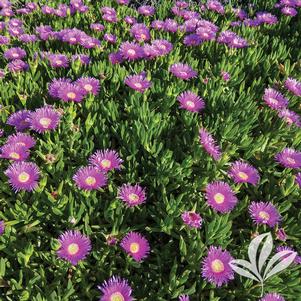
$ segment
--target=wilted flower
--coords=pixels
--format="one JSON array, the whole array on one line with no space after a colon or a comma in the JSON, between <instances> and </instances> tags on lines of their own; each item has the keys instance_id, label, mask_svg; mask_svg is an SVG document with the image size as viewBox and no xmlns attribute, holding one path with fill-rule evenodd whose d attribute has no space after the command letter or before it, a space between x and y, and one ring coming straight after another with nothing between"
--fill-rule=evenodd
<instances>
[{"instance_id":1,"label":"wilted flower","mask_svg":"<svg viewBox=\"0 0 301 301\"><path fill-rule=\"evenodd\" d=\"M199 132L199 136L201 145L202 145L208 154L214 158L214 160L219 160L221 157L221 152L220 148L216 143L216 142L212 136L206 129L202 128L201 128Z\"/></svg>"},{"instance_id":2,"label":"wilted flower","mask_svg":"<svg viewBox=\"0 0 301 301\"><path fill-rule=\"evenodd\" d=\"M202 224L202 220L201 216L197 213L192 211L186 211L182 213L181 217L183 221L186 225L188 225L193 228L200 228Z\"/></svg>"},{"instance_id":3,"label":"wilted flower","mask_svg":"<svg viewBox=\"0 0 301 301\"><path fill-rule=\"evenodd\" d=\"M279 228L276 232L276 236L278 240L285 241L286 241L287 237L287 234L286 234L284 229L283 228Z\"/></svg>"}]
</instances>

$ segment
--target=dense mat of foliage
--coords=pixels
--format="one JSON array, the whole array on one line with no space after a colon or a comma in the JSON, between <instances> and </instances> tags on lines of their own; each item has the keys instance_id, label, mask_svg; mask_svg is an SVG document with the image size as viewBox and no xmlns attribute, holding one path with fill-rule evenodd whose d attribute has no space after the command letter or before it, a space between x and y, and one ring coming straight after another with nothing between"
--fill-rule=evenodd
<instances>
[{"instance_id":1,"label":"dense mat of foliage","mask_svg":"<svg viewBox=\"0 0 301 301\"><path fill-rule=\"evenodd\" d=\"M155 8L141 7L124 0L84 1L40 1L36 3L0 1L1 12L0 33L0 139L1 145L0 182L0 300L101 300L105 301L188 300L236 300L253 301L262 299L261 287L257 282L234 273L229 264L230 257L247 259L250 240L260 234L272 232L276 252L287 246L301 254L301 214L300 210L301 162L300 100L301 92L301 1L255 1L241 10L234 10L235 1L222 7L217 1L187 5L183 2L162 1ZM299 254L288 268L267 280L264 287L265 301L301 300L300 259ZM115 152L95 153L109 149Z\"/></svg>"}]
</instances>

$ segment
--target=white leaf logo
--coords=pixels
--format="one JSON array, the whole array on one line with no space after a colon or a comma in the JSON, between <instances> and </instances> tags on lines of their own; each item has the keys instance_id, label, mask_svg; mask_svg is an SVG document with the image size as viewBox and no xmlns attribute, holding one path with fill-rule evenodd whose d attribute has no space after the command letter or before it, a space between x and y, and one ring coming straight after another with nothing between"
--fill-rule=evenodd
<instances>
[{"instance_id":1,"label":"white leaf logo","mask_svg":"<svg viewBox=\"0 0 301 301\"><path fill-rule=\"evenodd\" d=\"M264 281L275 274L287 268L294 260L297 254L298 253L288 250L279 252L275 255L268 261L268 259L272 251L273 246L273 242L271 233L265 233L258 236L252 240L249 246L248 250L248 254L250 262L241 259L237 259L230 261L230 265L233 270L238 274L245 277L256 281L261 283L262 291L262 296L263 294ZM264 242L259 253L260 245L264 240ZM265 265L264 273L262 271Z\"/></svg>"}]
</instances>

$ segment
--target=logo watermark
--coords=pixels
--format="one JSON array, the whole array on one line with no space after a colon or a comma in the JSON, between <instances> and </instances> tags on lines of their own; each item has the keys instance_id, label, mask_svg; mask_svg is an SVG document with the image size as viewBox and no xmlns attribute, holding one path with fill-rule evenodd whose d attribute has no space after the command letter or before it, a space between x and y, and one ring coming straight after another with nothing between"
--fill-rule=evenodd
<instances>
[{"instance_id":1,"label":"logo watermark","mask_svg":"<svg viewBox=\"0 0 301 301\"><path fill-rule=\"evenodd\" d=\"M277 253L269 259L272 252L273 246L273 241L271 233L265 233L258 236L252 240L250 244L248 249L248 253L249 261L241 259L235 259L229 262L231 267L236 273L240 275L256 281L261 284L261 296L263 296L264 286L264 282L269 278L279 272L287 268L294 260L297 254L296 252L289 250L285 250ZM260 248L261 242L262 243L261 250Z\"/></svg>"}]
</instances>

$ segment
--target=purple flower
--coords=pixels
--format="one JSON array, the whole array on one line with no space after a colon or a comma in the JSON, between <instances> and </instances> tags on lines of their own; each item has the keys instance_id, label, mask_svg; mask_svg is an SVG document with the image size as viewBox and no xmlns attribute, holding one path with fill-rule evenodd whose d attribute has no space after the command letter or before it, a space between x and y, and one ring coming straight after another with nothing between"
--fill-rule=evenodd
<instances>
[{"instance_id":1,"label":"purple flower","mask_svg":"<svg viewBox=\"0 0 301 301\"><path fill-rule=\"evenodd\" d=\"M120 244L120 245L124 250L124 251L132 257L135 261L139 262L143 259L147 257L150 251L150 247L148 242L146 238L139 233L137 232L130 232L123 238Z\"/></svg>"},{"instance_id":2,"label":"purple flower","mask_svg":"<svg viewBox=\"0 0 301 301\"><path fill-rule=\"evenodd\" d=\"M209 0L208 2L207 0L207 5L208 9L216 12L220 14L224 14L225 12L223 5L218 1L216 0Z\"/></svg>"},{"instance_id":3,"label":"purple flower","mask_svg":"<svg viewBox=\"0 0 301 301\"><path fill-rule=\"evenodd\" d=\"M1 151L0 158L10 159L11 160L18 161L22 161L26 160L29 156L28 148L27 150L24 146L15 144L5 144L5 145L1 147Z\"/></svg>"},{"instance_id":4,"label":"purple flower","mask_svg":"<svg viewBox=\"0 0 301 301\"><path fill-rule=\"evenodd\" d=\"M271 14L272 13L264 12L258 12L256 15L257 20L261 23L267 24L270 25L276 24L278 21L277 17Z\"/></svg>"},{"instance_id":5,"label":"purple flower","mask_svg":"<svg viewBox=\"0 0 301 301\"><path fill-rule=\"evenodd\" d=\"M145 202L146 200L146 194L145 189L140 186L137 184L133 185L127 184L123 184L118 190L118 198L125 202L128 207L133 207Z\"/></svg>"},{"instance_id":6,"label":"purple flower","mask_svg":"<svg viewBox=\"0 0 301 301\"><path fill-rule=\"evenodd\" d=\"M132 292L132 290L127 281L118 277L112 276L109 280L104 282L101 286L98 286L98 289L101 290L102 294L103 294L99 301L110 301L114 300L119 301L117 300L126 301L133 301Z\"/></svg>"},{"instance_id":7,"label":"purple flower","mask_svg":"<svg viewBox=\"0 0 301 301\"><path fill-rule=\"evenodd\" d=\"M30 123L27 120L31 112L27 110L20 110L10 115L6 123L9 125L13 126L15 127L17 131L22 131L30 127Z\"/></svg>"},{"instance_id":8,"label":"purple flower","mask_svg":"<svg viewBox=\"0 0 301 301\"><path fill-rule=\"evenodd\" d=\"M181 217L183 221L186 225L188 225L193 228L200 228L202 224L203 219L201 217L198 213L191 211L186 211L182 213Z\"/></svg>"},{"instance_id":9,"label":"purple flower","mask_svg":"<svg viewBox=\"0 0 301 301\"><path fill-rule=\"evenodd\" d=\"M284 262L286 258L293 253L296 253L296 255L294 259L294 263L297 264L301 264L301 256L297 255L297 253L292 247L286 246L279 246L276 248L276 252L279 253L284 251L288 251L286 253L285 252L281 258Z\"/></svg>"},{"instance_id":10,"label":"purple flower","mask_svg":"<svg viewBox=\"0 0 301 301\"><path fill-rule=\"evenodd\" d=\"M232 189L227 183L220 181L214 181L216 182L209 183L206 188L206 194L205 196L207 200L207 204L215 210L216 212L225 213L232 211L233 209L236 205L238 201L238 200L234 193Z\"/></svg>"},{"instance_id":11,"label":"purple flower","mask_svg":"<svg viewBox=\"0 0 301 301\"><path fill-rule=\"evenodd\" d=\"M293 93L293 94L297 96L301 96L301 82L297 81L297 80L292 78L288 78L285 82L284 85L286 88L287 89Z\"/></svg>"},{"instance_id":12,"label":"purple flower","mask_svg":"<svg viewBox=\"0 0 301 301\"><path fill-rule=\"evenodd\" d=\"M99 80L95 79L97 78L87 77L83 77L79 79L73 83L78 86L85 91L86 91L87 94L90 93L94 95L97 95L99 92L100 87Z\"/></svg>"},{"instance_id":13,"label":"purple flower","mask_svg":"<svg viewBox=\"0 0 301 301\"><path fill-rule=\"evenodd\" d=\"M179 301L190 301L190 299L188 295L180 295L179 297Z\"/></svg>"},{"instance_id":14,"label":"purple flower","mask_svg":"<svg viewBox=\"0 0 301 301\"><path fill-rule=\"evenodd\" d=\"M109 61L113 64L119 64L123 62L124 60L122 55L120 51L117 52L109 54Z\"/></svg>"},{"instance_id":15,"label":"purple flower","mask_svg":"<svg viewBox=\"0 0 301 301\"><path fill-rule=\"evenodd\" d=\"M202 128L201 128L199 132L199 136L201 145L203 146L206 151L213 159L217 161L218 160L221 158L221 152L220 148L216 143L216 142L212 136L206 129Z\"/></svg>"},{"instance_id":16,"label":"purple flower","mask_svg":"<svg viewBox=\"0 0 301 301\"><path fill-rule=\"evenodd\" d=\"M290 110L286 109L283 109L278 111L278 116L284 120L288 125L292 125L293 124L297 126L297 127L301 127L301 123L300 116L294 112Z\"/></svg>"},{"instance_id":17,"label":"purple flower","mask_svg":"<svg viewBox=\"0 0 301 301\"><path fill-rule=\"evenodd\" d=\"M151 36L150 37L150 32L148 28L145 24L141 23L137 23L133 25L130 31L132 37L138 41L146 41L150 40Z\"/></svg>"},{"instance_id":18,"label":"purple flower","mask_svg":"<svg viewBox=\"0 0 301 301\"><path fill-rule=\"evenodd\" d=\"M101 32L102 31L105 29L105 26L99 23L94 23L90 25L90 29L92 30Z\"/></svg>"},{"instance_id":19,"label":"purple flower","mask_svg":"<svg viewBox=\"0 0 301 301\"><path fill-rule=\"evenodd\" d=\"M18 59L12 61L8 64L8 68L10 72L15 73L23 71L26 71L29 67L29 65L23 61Z\"/></svg>"},{"instance_id":20,"label":"purple flower","mask_svg":"<svg viewBox=\"0 0 301 301\"><path fill-rule=\"evenodd\" d=\"M0 220L0 236L4 234L3 233L5 232L5 222L2 220Z\"/></svg>"},{"instance_id":21,"label":"purple flower","mask_svg":"<svg viewBox=\"0 0 301 301\"><path fill-rule=\"evenodd\" d=\"M130 1L131 0L116 0L118 4L123 5L128 5Z\"/></svg>"},{"instance_id":22,"label":"purple flower","mask_svg":"<svg viewBox=\"0 0 301 301\"><path fill-rule=\"evenodd\" d=\"M143 15L146 16L151 16L155 14L155 8L152 6L146 5L144 6L140 6L137 11L138 11L138 13Z\"/></svg>"},{"instance_id":23,"label":"purple flower","mask_svg":"<svg viewBox=\"0 0 301 301\"><path fill-rule=\"evenodd\" d=\"M177 98L180 104L180 108L185 109L192 112L198 112L203 109L205 108L205 104L204 100L194 93L190 91L188 91L181 93Z\"/></svg>"},{"instance_id":24,"label":"purple flower","mask_svg":"<svg viewBox=\"0 0 301 301\"><path fill-rule=\"evenodd\" d=\"M224 31L222 31L219 36L217 40L219 42L217 43L227 44L231 43L233 40L233 39L237 38L237 34L232 31L228 30Z\"/></svg>"},{"instance_id":25,"label":"purple flower","mask_svg":"<svg viewBox=\"0 0 301 301\"><path fill-rule=\"evenodd\" d=\"M26 51L19 47L14 47L9 49L4 52L3 57L8 60L22 59L22 58L26 57Z\"/></svg>"},{"instance_id":26,"label":"purple flower","mask_svg":"<svg viewBox=\"0 0 301 301\"><path fill-rule=\"evenodd\" d=\"M44 106L46 107L36 109L34 112L31 112L27 120L30 124L30 128L35 131L41 133L43 133L50 130L54 130L58 125L60 121L60 114L54 109L50 107L52 106Z\"/></svg>"},{"instance_id":27,"label":"purple flower","mask_svg":"<svg viewBox=\"0 0 301 301\"><path fill-rule=\"evenodd\" d=\"M230 280L234 279L234 273L229 263L233 258L227 250L223 251L221 247L210 246L209 251L207 257L203 260L202 267L202 274L203 278L219 287L223 285L223 284L227 284Z\"/></svg>"},{"instance_id":28,"label":"purple flower","mask_svg":"<svg viewBox=\"0 0 301 301\"><path fill-rule=\"evenodd\" d=\"M0 35L0 45L6 45L10 43L10 38L5 36Z\"/></svg>"},{"instance_id":29,"label":"purple flower","mask_svg":"<svg viewBox=\"0 0 301 301\"><path fill-rule=\"evenodd\" d=\"M190 67L189 65L180 63L176 63L171 66L169 70L173 75L181 79L186 80L197 77L197 72Z\"/></svg>"},{"instance_id":30,"label":"purple flower","mask_svg":"<svg viewBox=\"0 0 301 301\"><path fill-rule=\"evenodd\" d=\"M281 13L287 16L291 16L292 17L297 15L298 13L298 12L295 8L291 7L284 7L281 9Z\"/></svg>"},{"instance_id":31,"label":"purple flower","mask_svg":"<svg viewBox=\"0 0 301 301\"><path fill-rule=\"evenodd\" d=\"M151 26L153 29L160 30L164 29L165 23L164 21L160 20L154 20L153 22L152 20Z\"/></svg>"},{"instance_id":32,"label":"purple flower","mask_svg":"<svg viewBox=\"0 0 301 301\"><path fill-rule=\"evenodd\" d=\"M276 153L275 160L278 162L283 166L286 168L289 168L296 169L301 167L301 152L295 150L291 148L285 148L284 150L277 154Z\"/></svg>"},{"instance_id":33,"label":"purple flower","mask_svg":"<svg viewBox=\"0 0 301 301\"><path fill-rule=\"evenodd\" d=\"M158 54L158 56L162 56L167 54L171 52L173 48L173 44L166 40L162 39L158 40L153 40L152 43L153 48L155 49Z\"/></svg>"},{"instance_id":34,"label":"purple flower","mask_svg":"<svg viewBox=\"0 0 301 301\"><path fill-rule=\"evenodd\" d=\"M66 102L70 101L77 102L81 102L84 97L86 93L86 91L80 87L80 86L69 83L63 83L58 90L58 97L62 100Z\"/></svg>"},{"instance_id":35,"label":"purple flower","mask_svg":"<svg viewBox=\"0 0 301 301\"><path fill-rule=\"evenodd\" d=\"M22 34L21 36L20 34L19 40L25 43L29 43L34 42L38 40L37 36L33 34L34 35L26 34Z\"/></svg>"},{"instance_id":36,"label":"purple flower","mask_svg":"<svg viewBox=\"0 0 301 301\"><path fill-rule=\"evenodd\" d=\"M301 172L300 172L296 174L295 181L297 185L298 183L298 185L301 189Z\"/></svg>"},{"instance_id":37,"label":"purple flower","mask_svg":"<svg viewBox=\"0 0 301 301\"><path fill-rule=\"evenodd\" d=\"M76 173L73 177L73 179L78 187L81 189L86 190L96 190L106 185L107 183L107 178L105 174L103 173L97 168L90 166L86 167L81 167Z\"/></svg>"},{"instance_id":38,"label":"purple flower","mask_svg":"<svg viewBox=\"0 0 301 301\"><path fill-rule=\"evenodd\" d=\"M196 46L200 45L203 41L201 37L197 34L190 34L186 36L185 35L184 42L183 40L184 45L189 46Z\"/></svg>"},{"instance_id":39,"label":"purple flower","mask_svg":"<svg viewBox=\"0 0 301 301\"><path fill-rule=\"evenodd\" d=\"M120 53L124 59L132 61L133 60L135 60L143 58L144 54L143 49L139 44L131 42L123 42L120 46Z\"/></svg>"},{"instance_id":40,"label":"purple flower","mask_svg":"<svg viewBox=\"0 0 301 301\"><path fill-rule=\"evenodd\" d=\"M137 22L136 18L135 18L131 16L126 16L124 19L124 20L127 24L132 25L136 23L137 23Z\"/></svg>"},{"instance_id":41,"label":"purple flower","mask_svg":"<svg viewBox=\"0 0 301 301\"><path fill-rule=\"evenodd\" d=\"M265 90L263 98L263 99L268 106L273 109L277 110L281 109L286 108L288 104L288 100L279 92L273 89L274 88L269 88Z\"/></svg>"},{"instance_id":42,"label":"purple flower","mask_svg":"<svg viewBox=\"0 0 301 301\"><path fill-rule=\"evenodd\" d=\"M72 55L72 61L78 61L83 65L88 65L90 63L91 59L90 59L89 55L82 54L78 54L76 55Z\"/></svg>"},{"instance_id":43,"label":"purple flower","mask_svg":"<svg viewBox=\"0 0 301 301\"><path fill-rule=\"evenodd\" d=\"M105 149L106 150L97 151L92 155L90 156L89 161L90 164L98 168L103 172L107 172L114 169L118 169L119 170L123 161L119 156L117 152L113 150Z\"/></svg>"},{"instance_id":44,"label":"purple flower","mask_svg":"<svg viewBox=\"0 0 301 301\"><path fill-rule=\"evenodd\" d=\"M216 32L211 30L210 28L204 27L199 27L198 29L197 27L196 33L203 41L207 41L214 40L216 36Z\"/></svg>"},{"instance_id":45,"label":"purple flower","mask_svg":"<svg viewBox=\"0 0 301 301\"><path fill-rule=\"evenodd\" d=\"M126 85L135 90L141 93L143 93L151 86L151 82L146 79L145 76L141 75L137 74L139 75L133 75L126 77L125 82Z\"/></svg>"},{"instance_id":46,"label":"purple flower","mask_svg":"<svg viewBox=\"0 0 301 301\"><path fill-rule=\"evenodd\" d=\"M178 28L178 22L177 24L176 20L172 19L166 19L164 22L164 30L167 32L171 32L173 33L177 32Z\"/></svg>"},{"instance_id":47,"label":"purple flower","mask_svg":"<svg viewBox=\"0 0 301 301\"><path fill-rule=\"evenodd\" d=\"M271 228L281 221L281 217L278 211L274 205L272 203L268 202L252 202L249 207L249 212L254 223L259 224L266 224Z\"/></svg>"},{"instance_id":48,"label":"purple flower","mask_svg":"<svg viewBox=\"0 0 301 301\"><path fill-rule=\"evenodd\" d=\"M276 232L276 236L278 240L285 241L286 241L287 237L287 235L284 229L283 228L279 228Z\"/></svg>"},{"instance_id":49,"label":"purple flower","mask_svg":"<svg viewBox=\"0 0 301 301\"><path fill-rule=\"evenodd\" d=\"M262 298L258 301L285 301L285 299L280 295L276 293L269 293L267 294Z\"/></svg>"},{"instance_id":50,"label":"purple flower","mask_svg":"<svg viewBox=\"0 0 301 301\"><path fill-rule=\"evenodd\" d=\"M69 83L71 83L71 81L70 79L60 78L58 79L53 79L53 81L49 84L48 91L49 95L53 97L54 98L59 98L59 94L58 93L60 88L66 84Z\"/></svg>"},{"instance_id":51,"label":"purple flower","mask_svg":"<svg viewBox=\"0 0 301 301\"><path fill-rule=\"evenodd\" d=\"M104 40L112 44L115 44L117 40L117 37L115 35L106 33L103 38L104 38Z\"/></svg>"},{"instance_id":52,"label":"purple flower","mask_svg":"<svg viewBox=\"0 0 301 301\"><path fill-rule=\"evenodd\" d=\"M69 66L69 61L67 56L62 54L51 54L47 56L51 67L55 68L59 68L61 67L65 68Z\"/></svg>"},{"instance_id":53,"label":"purple flower","mask_svg":"<svg viewBox=\"0 0 301 301\"><path fill-rule=\"evenodd\" d=\"M226 82L230 80L231 78L230 74L229 73L225 71L221 71L221 75L223 80Z\"/></svg>"},{"instance_id":54,"label":"purple flower","mask_svg":"<svg viewBox=\"0 0 301 301\"><path fill-rule=\"evenodd\" d=\"M22 146L26 148L27 149L29 149L35 146L36 142L35 139L28 134L22 133L19 132L19 133L8 136L6 143L9 144L13 144Z\"/></svg>"},{"instance_id":55,"label":"purple flower","mask_svg":"<svg viewBox=\"0 0 301 301\"><path fill-rule=\"evenodd\" d=\"M5 175L9 178L9 182L13 189L17 192L20 190L32 191L33 190L38 186L38 181L40 173L38 166L34 163L30 162L26 162L22 161L23 162L16 162L10 165L9 168L5 171Z\"/></svg>"},{"instance_id":56,"label":"purple flower","mask_svg":"<svg viewBox=\"0 0 301 301\"><path fill-rule=\"evenodd\" d=\"M259 173L258 172L256 168L247 163L239 161L235 161L231 166L231 168L229 172L230 177L234 180L235 183L249 183L253 185L257 185L260 179Z\"/></svg>"},{"instance_id":57,"label":"purple flower","mask_svg":"<svg viewBox=\"0 0 301 301\"><path fill-rule=\"evenodd\" d=\"M60 248L57 252L58 257L70 262L74 266L78 264L79 261L85 259L91 250L91 242L88 236L83 235L78 231L74 231L70 230L65 232L59 236L58 240L60 244Z\"/></svg>"},{"instance_id":58,"label":"purple flower","mask_svg":"<svg viewBox=\"0 0 301 301\"><path fill-rule=\"evenodd\" d=\"M248 46L248 42L244 39L238 36L236 37L231 41L230 42L228 45L229 47L234 48L244 48Z\"/></svg>"}]
</instances>

